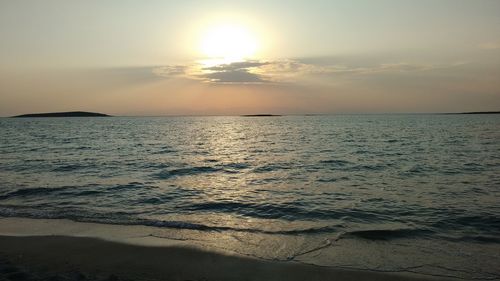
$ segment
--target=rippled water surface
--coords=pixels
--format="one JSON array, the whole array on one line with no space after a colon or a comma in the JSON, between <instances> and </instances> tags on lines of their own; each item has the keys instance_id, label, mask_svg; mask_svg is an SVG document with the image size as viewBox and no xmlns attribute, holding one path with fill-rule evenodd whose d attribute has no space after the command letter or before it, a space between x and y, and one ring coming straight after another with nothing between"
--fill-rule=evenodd
<instances>
[{"instance_id":1,"label":"rippled water surface","mask_svg":"<svg viewBox=\"0 0 500 281\"><path fill-rule=\"evenodd\" d=\"M67 218L80 221L146 225L182 231L191 230L194 234L185 236L238 252L265 258L311 262L317 264L392 271L412 271L441 276L492 279L500 277L500 115L340 115L334 116L233 117L107 118L78 118L0 119L0 215L45 218Z\"/></svg>"}]
</instances>

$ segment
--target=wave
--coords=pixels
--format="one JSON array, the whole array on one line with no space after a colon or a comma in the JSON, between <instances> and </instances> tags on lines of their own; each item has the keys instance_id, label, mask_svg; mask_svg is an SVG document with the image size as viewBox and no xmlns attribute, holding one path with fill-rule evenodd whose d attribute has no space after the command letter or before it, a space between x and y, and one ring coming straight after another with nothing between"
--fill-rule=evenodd
<instances>
[{"instance_id":1,"label":"wave","mask_svg":"<svg viewBox=\"0 0 500 281\"><path fill-rule=\"evenodd\" d=\"M320 161L320 166L317 168L320 170L327 168L331 170L336 170L349 172L368 171L380 171L385 169L389 167L389 164L358 164L345 160L335 159L326 160Z\"/></svg>"},{"instance_id":2,"label":"wave","mask_svg":"<svg viewBox=\"0 0 500 281\"><path fill-rule=\"evenodd\" d=\"M159 149L159 150L151 152L153 154L163 154L176 153L177 151L176 149L169 147L163 147Z\"/></svg>"},{"instance_id":3,"label":"wave","mask_svg":"<svg viewBox=\"0 0 500 281\"><path fill-rule=\"evenodd\" d=\"M0 200L3 200L15 197L24 197L42 194L45 195L50 193L54 193L69 189L70 187L47 188L46 188L41 187L39 188L30 188L20 189L1 195L0 196Z\"/></svg>"},{"instance_id":4,"label":"wave","mask_svg":"<svg viewBox=\"0 0 500 281\"><path fill-rule=\"evenodd\" d=\"M446 216L446 218L437 221L433 223L433 227L440 228L447 228L452 229L457 227L455 226L459 226L462 228L469 228L477 230L486 231L494 231L500 234L500 217L496 216L492 214L486 214L482 215L458 216Z\"/></svg>"},{"instance_id":5,"label":"wave","mask_svg":"<svg viewBox=\"0 0 500 281\"><path fill-rule=\"evenodd\" d=\"M207 166L200 166L196 167L182 168L170 170L166 170L153 174L152 177L156 179L163 180L164 180L179 176L197 175L201 174L218 172L222 170L222 168L213 167Z\"/></svg>"},{"instance_id":6,"label":"wave","mask_svg":"<svg viewBox=\"0 0 500 281\"><path fill-rule=\"evenodd\" d=\"M116 191L132 189L137 189L146 187L145 185L139 182L131 182L127 184L119 184L115 186L109 187L106 189L109 191Z\"/></svg>"},{"instance_id":7,"label":"wave","mask_svg":"<svg viewBox=\"0 0 500 281\"><path fill-rule=\"evenodd\" d=\"M267 165L262 165L257 167L252 170L253 173L266 173L281 170L288 170L292 169L290 165L288 164L265 164Z\"/></svg>"},{"instance_id":8,"label":"wave","mask_svg":"<svg viewBox=\"0 0 500 281\"><path fill-rule=\"evenodd\" d=\"M54 172L68 172L83 169L87 167L82 165L76 164L69 164L67 165L62 165L57 167L52 170Z\"/></svg>"},{"instance_id":9,"label":"wave","mask_svg":"<svg viewBox=\"0 0 500 281\"><path fill-rule=\"evenodd\" d=\"M240 163L237 162L233 163L225 164L223 167L227 169L229 168L230 169L240 170L249 168L250 166L249 164L245 163Z\"/></svg>"},{"instance_id":10,"label":"wave","mask_svg":"<svg viewBox=\"0 0 500 281\"><path fill-rule=\"evenodd\" d=\"M67 219L79 222L99 223L117 225L137 225L153 227L203 231L210 232L210 231L221 232L227 231L253 233L261 234L288 235L315 234L339 232L343 227L342 225L331 225L316 227L279 230L272 230L252 228L242 228L227 226L220 226L208 225L200 223L171 220L173 221L133 218L129 216L132 214L124 214L123 212L111 213L88 213L82 210L73 209L64 211L58 210L49 211L47 210L42 211L37 209L20 208L13 206L0 206L0 217L20 217L40 219Z\"/></svg>"},{"instance_id":11,"label":"wave","mask_svg":"<svg viewBox=\"0 0 500 281\"><path fill-rule=\"evenodd\" d=\"M251 217L269 219L280 219L292 221L295 220L308 219L321 220L349 218L355 221L371 221L382 220L382 214L354 209L350 209L332 210L312 208L308 205L299 201L295 201L284 203L267 203L261 204L255 203L235 202L223 201L221 202L205 202L192 204L183 206L185 210L192 211L207 211L225 213L233 213Z\"/></svg>"},{"instance_id":12,"label":"wave","mask_svg":"<svg viewBox=\"0 0 500 281\"><path fill-rule=\"evenodd\" d=\"M329 166L338 167L343 167L349 164L351 164L351 162L345 160L341 160L329 159L331 160L326 160L320 161L320 163L325 164L329 164Z\"/></svg>"},{"instance_id":13,"label":"wave","mask_svg":"<svg viewBox=\"0 0 500 281\"><path fill-rule=\"evenodd\" d=\"M496 233L468 234L465 232L459 233L455 231L451 232L444 232L430 228L410 228L378 229L348 230L346 226L342 224L330 224L313 227L289 229L273 229L229 226L225 225L212 225L196 222L169 220L159 220L137 217L141 213L127 212L102 213L94 212L90 213L82 209L66 208L55 208L51 210L45 209L21 207L10 205L0 205L0 217L22 217L40 219L67 219L79 222L85 222L118 225L135 225L184 230L190 230L208 232L238 232L259 234L280 235L333 235L332 241L337 241L345 239L359 239L377 242L388 242L399 239L434 239L455 242L468 242L484 244L496 244L500 243L500 239Z\"/></svg>"},{"instance_id":14,"label":"wave","mask_svg":"<svg viewBox=\"0 0 500 281\"><path fill-rule=\"evenodd\" d=\"M246 163L239 163L230 163L222 165L210 166L198 166L168 170L164 170L153 174L152 177L156 179L164 180L176 177L185 176L194 176L202 174L222 172L227 173L236 173L240 170L246 169L250 167L250 165Z\"/></svg>"},{"instance_id":15,"label":"wave","mask_svg":"<svg viewBox=\"0 0 500 281\"><path fill-rule=\"evenodd\" d=\"M4 200L18 197L19 198L41 196L39 197L43 198L48 195L80 196L86 196L93 195L110 192L115 192L124 190L128 190L144 188L148 188L152 187L143 184L139 182L133 182L126 184L120 184L108 187L101 187L98 185L76 186L69 186L46 188L47 187L29 188L23 188L13 191L2 194L0 194L0 200Z\"/></svg>"},{"instance_id":16,"label":"wave","mask_svg":"<svg viewBox=\"0 0 500 281\"><path fill-rule=\"evenodd\" d=\"M290 235L311 234L329 233L338 231L341 226L328 226L308 228L299 229L283 230L270 230L251 228L241 228L225 226L211 226L203 224L180 221L168 221L146 220L139 220L134 222L130 222L127 224L136 225L142 225L156 227L162 227L178 229L185 229L203 231L215 231L220 232L224 231L243 232L251 233L270 234Z\"/></svg>"},{"instance_id":17,"label":"wave","mask_svg":"<svg viewBox=\"0 0 500 281\"><path fill-rule=\"evenodd\" d=\"M483 164L480 164L472 162L464 163L462 168L464 171L471 172L480 172L485 170L485 168Z\"/></svg>"}]
</instances>

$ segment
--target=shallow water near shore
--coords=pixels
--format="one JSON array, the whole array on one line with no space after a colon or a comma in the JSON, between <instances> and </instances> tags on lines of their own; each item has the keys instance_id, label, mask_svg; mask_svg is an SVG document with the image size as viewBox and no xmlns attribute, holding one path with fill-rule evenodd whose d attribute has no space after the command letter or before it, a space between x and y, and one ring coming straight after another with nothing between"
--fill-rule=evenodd
<instances>
[{"instance_id":1,"label":"shallow water near shore","mask_svg":"<svg viewBox=\"0 0 500 281\"><path fill-rule=\"evenodd\" d=\"M110 224L147 226L160 229L153 235L201 244L259 258L382 271L407 271L439 276L488 279L500 279L500 172L500 115L336 115L332 116L107 118L84 118L0 119L0 215L6 217L55 218Z\"/></svg>"}]
</instances>

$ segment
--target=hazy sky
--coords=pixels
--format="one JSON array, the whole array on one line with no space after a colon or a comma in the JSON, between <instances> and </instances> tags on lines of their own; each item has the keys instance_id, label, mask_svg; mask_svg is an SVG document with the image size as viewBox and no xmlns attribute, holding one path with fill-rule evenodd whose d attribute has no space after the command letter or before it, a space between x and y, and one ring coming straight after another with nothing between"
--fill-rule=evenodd
<instances>
[{"instance_id":1,"label":"hazy sky","mask_svg":"<svg viewBox=\"0 0 500 281\"><path fill-rule=\"evenodd\" d=\"M243 1L50 1L14 1L0 0L0 116L34 112L82 110L124 115L229 114L264 113L340 113L375 112L419 112L500 110L500 1L494 0L379 0Z\"/></svg>"}]
</instances>

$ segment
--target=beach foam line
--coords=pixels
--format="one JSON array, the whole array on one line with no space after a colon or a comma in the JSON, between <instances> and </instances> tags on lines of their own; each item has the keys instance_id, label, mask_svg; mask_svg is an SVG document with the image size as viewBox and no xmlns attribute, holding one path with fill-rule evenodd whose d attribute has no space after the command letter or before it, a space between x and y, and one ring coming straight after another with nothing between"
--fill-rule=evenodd
<instances>
[{"instance_id":1,"label":"beach foam line","mask_svg":"<svg viewBox=\"0 0 500 281\"><path fill-rule=\"evenodd\" d=\"M28 218L37 219L46 219L50 220L59 219L67 219L75 222L130 226L144 226L160 228L164 228L194 230L209 232L222 232L226 231L233 232L264 234L293 235L310 234L333 233L337 232L344 227L339 224L314 227L282 230L271 230L252 228L225 226L219 226L185 221L132 218L120 213L92 213L88 214L83 211L66 209L65 212L54 210L42 210L34 208L30 209L16 206L4 206L0 205L0 217Z\"/></svg>"}]
</instances>

